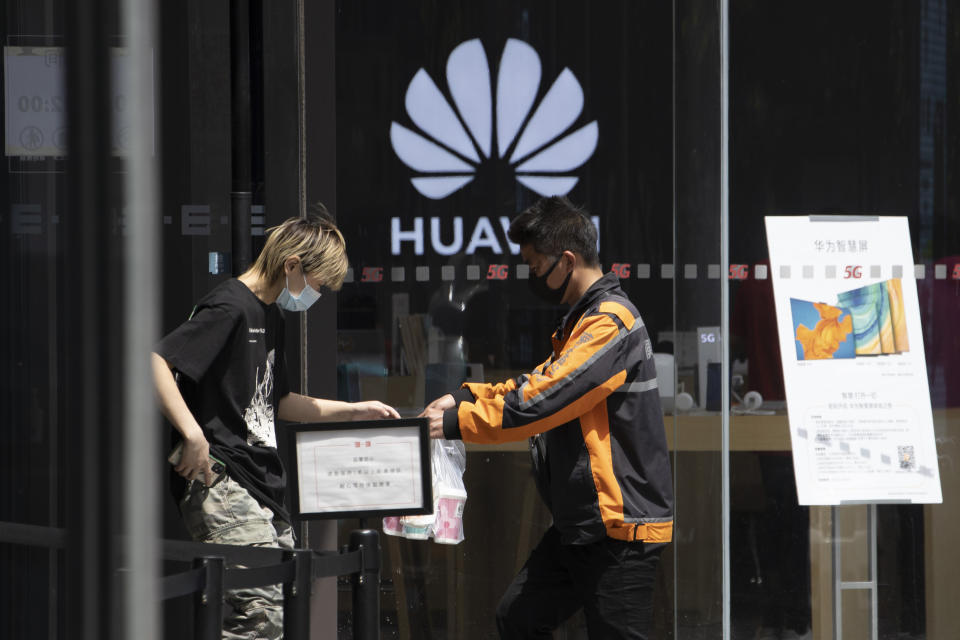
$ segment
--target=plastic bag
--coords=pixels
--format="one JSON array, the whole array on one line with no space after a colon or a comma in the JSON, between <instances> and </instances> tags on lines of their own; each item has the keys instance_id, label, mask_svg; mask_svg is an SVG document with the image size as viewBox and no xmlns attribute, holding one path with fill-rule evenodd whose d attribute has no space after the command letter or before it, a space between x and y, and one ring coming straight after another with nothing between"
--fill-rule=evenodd
<instances>
[{"instance_id":1,"label":"plastic bag","mask_svg":"<svg viewBox=\"0 0 960 640\"><path fill-rule=\"evenodd\" d=\"M396 535L411 539L428 539L432 537L435 542L446 544L457 544L464 539L462 516L467 496L462 477L466 466L465 446L462 441L455 440L433 439L431 443L431 462L433 481L433 514L397 517L387 517L383 519L383 531L389 535Z\"/></svg>"},{"instance_id":2,"label":"plastic bag","mask_svg":"<svg viewBox=\"0 0 960 640\"><path fill-rule=\"evenodd\" d=\"M436 542L447 544L457 544L464 539L462 517L467 495L462 477L466 466L465 446L462 441L438 439L433 441L432 461L435 521L433 525L433 537Z\"/></svg>"}]
</instances>

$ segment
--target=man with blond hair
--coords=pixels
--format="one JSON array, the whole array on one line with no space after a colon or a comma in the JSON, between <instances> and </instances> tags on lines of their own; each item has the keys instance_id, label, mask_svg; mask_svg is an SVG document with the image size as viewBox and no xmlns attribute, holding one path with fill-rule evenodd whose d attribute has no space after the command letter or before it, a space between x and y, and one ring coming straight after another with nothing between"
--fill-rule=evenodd
<instances>
[{"instance_id":1,"label":"man with blond hair","mask_svg":"<svg viewBox=\"0 0 960 640\"><path fill-rule=\"evenodd\" d=\"M324 211L304 218L291 218L270 231L264 247L253 265L239 277L223 281L199 301L189 319L161 340L152 356L156 388L162 410L174 428L182 447L172 486L185 524L194 540L213 543L293 548L293 536L289 515L284 506L285 473L276 445L275 419L305 422L400 417L394 409L378 401L350 403L309 397L290 391L284 352L284 311L304 311L320 297L320 288L340 289L348 267L344 237ZM223 638L282 638L282 608L280 586L227 592ZM216 476L210 460L225 467L222 477Z\"/></svg>"}]
</instances>

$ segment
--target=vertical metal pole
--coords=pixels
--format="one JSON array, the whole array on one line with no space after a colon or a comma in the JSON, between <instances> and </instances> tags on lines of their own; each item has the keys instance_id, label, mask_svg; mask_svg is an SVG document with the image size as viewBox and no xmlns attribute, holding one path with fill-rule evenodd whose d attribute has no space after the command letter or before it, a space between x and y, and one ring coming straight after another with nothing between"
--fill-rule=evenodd
<instances>
[{"instance_id":1,"label":"vertical metal pole","mask_svg":"<svg viewBox=\"0 0 960 640\"><path fill-rule=\"evenodd\" d=\"M671 81L672 173L672 242L671 263L678 264L678 137L677 114L677 70L679 29L678 10L678 0L673 0L672 13L672 58ZM671 462L675 517L679 515L681 504L678 490L679 442L677 428L678 424L677 411L672 411L672 424L674 448ZM674 637L678 637L680 616L676 603L680 601L680 581L673 579L672 628ZM678 313L677 279L673 277L670 281L672 306L671 313L673 336L678 335L677 317ZM679 546L675 541L673 545L673 576L680 576L680 554L676 551ZM679 368L675 366L673 383L676 394Z\"/></svg>"},{"instance_id":2,"label":"vertical metal pole","mask_svg":"<svg viewBox=\"0 0 960 640\"><path fill-rule=\"evenodd\" d=\"M837 506L831 506L831 543L833 547L833 572L834 620L834 640L842 640L842 601L843 597L842 580L842 557L839 539L839 526L838 522L839 510Z\"/></svg>"},{"instance_id":3,"label":"vertical metal pole","mask_svg":"<svg viewBox=\"0 0 960 640\"><path fill-rule=\"evenodd\" d=\"M220 640L222 632L223 580L224 576L224 558L211 556L194 559L194 567L205 567L205 581L204 588L194 596L194 640Z\"/></svg>"},{"instance_id":4,"label":"vertical metal pole","mask_svg":"<svg viewBox=\"0 0 960 640\"><path fill-rule=\"evenodd\" d=\"M305 54L306 50L305 39L305 29L304 0L295 0L297 16L296 22L297 64L297 92L298 96L297 107L298 129L297 141L298 147L298 216L306 217L307 208L306 183L306 117Z\"/></svg>"},{"instance_id":5,"label":"vertical metal pole","mask_svg":"<svg viewBox=\"0 0 960 640\"><path fill-rule=\"evenodd\" d=\"M288 640L307 640L310 632L310 602L312 579L311 571L312 551L308 550L294 550L284 552L284 560L293 560L296 564L295 579L290 583L284 584L284 637Z\"/></svg>"},{"instance_id":6,"label":"vertical metal pole","mask_svg":"<svg viewBox=\"0 0 960 640\"><path fill-rule=\"evenodd\" d=\"M152 377L148 354L158 335L159 318L158 221L157 170L154 152L154 51L156 16L155 0L121 0L127 57L121 82L128 107L121 115L126 119L127 137L125 185L126 227L124 254L124 388L121 395L125 400L124 411L123 500L126 572L125 583L120 595L124 638L151 640L160 637L158 536L161 531L159 509L154 500L161 471L160 428L154 401Z\"/></svg>"},{"instance_id":7,"label":"vertical metal pole","mask_svg":"<svg viewBox=\"0 0 960 640\"><path fill-rule=\"evenodd\" d=\"M375 640L379 638L380 613L379 593L380 573L380 558L379 533L375 530L366 529L351 531L349 547L351 551L362 549L364 559L360 572L353 576L353 640Z\"/></svg>"},{"instance_id":8,"label":"vertical metal pole","mask_svg":"<svg viewBox=\"0 0 960 640\"><path fill-rule=\"evenodd\" d=\"M63 554L59 549L49 548L48 553L48 584L52 586L47 606L48 628L48 640L55 640L59 637L60 619L65 609L66 601L59 589L53 589L61 580L63 568ZM53 523L60 522L66 497L61 495L63 484L63 471L57 463L48 466L47 521ZM51 428L48 432L47 456L50 461L61 459L60 453L63 449L65 440L59 428ZM48 353L48 389L57 389L62 370L57 350L51 349ZM63 31L55 19L52 0L46 0L43 10L44 22L42 33L53 34ZM63 278L54 270L50 277L50 285L47 291L47 304L49 309L57 309L60 298L58 294ZM50 344L54 344L55 336L60 335L61 328L70 321L60 313L52 313L49 317L48 325ZM47 405L50 425L62 425L60 415L61 395L51 393ZM60 254L63 250L63 242L58 233L48 233L47 250L51 256ZM45 45L54 46L57 42L51 35L44 40ZM61 80L65 80L61 69Z\"/></svg>"},{"instance_id":9,"label":"vertical metal pole","mask_svg":"<svg viewBox=\"0 0 960 640\"><path fill-rule=\"evenodd\" d=\"M122 376L119 349L122 321L119 314L104 313L116 299L109 295L121 281L117 268L119 243L111 217L111 89L108 16L112 15L113 3L108 0L77 0L65 3L66 48L66 105L68 140L66 212L63 237L69 239L61 256L66 276L60 310L69 321L64 329L65 416L70 416L65 441L66 476L64 480L67 535L66 566L65 626L73 639L100 640L111 637L111 617L117 603L111 535L116 532L110 524L120 492L110 464L122 454L119 447Z\"/></svg>"},{"instance_id":10,"label":"vertical metal pole","mask_svg":"<svg viewBox=\"0 0 960 640\"><path fill-rule=\"evenodd\" d=\"M869 555L869 565L868 580L870 581L871 597L871 634L872 640L878 640L878 594L877 549L877 504L870 504L868 507L868 533Z\"/></svg>"},{"instance_id":11,"label":"vertical metal pole","mask_svg":"<svg viewBox=\"0 0 960 640\"><path fill-rule=\"evenodd\" d=\"M306 185L306 130L305 55L306 50L305 37L305 29L304 0L295 0L296 8L296 41L297 77L297 136L298 158L297 186L298 200L298 217L307 218ZM309 395L308 376L308 324L306 314L301 314L299 331L301 372L300 379L302 394ZM310 537L309 533L310 527L306 520L300 523L301 543L304 548L311 549Z\"/></svg>"},{"instance_id":12,"label":"vertical metal pole","mask_svg":"<svg viewBox=\"0 0 960 640\"><path fill-rule=\"evenodd\" d=\"M231 94L232 159L231 224L232 254L232 270L234 275L240 275L251 263L252 246L251 233L252 178L251 149L251 93L250 70L250 9L249 0L231 0L230 10Z\"/></svg>"},{"instance_id":13,"label":"vertical metal pole","mask_svg":"<svg viewBox=\"0 0 960 640\"><path fill-rule=\"evenodd\" d=\"M721 427L722 523L722 598L723 638L727 640L731 639L731 620L730 601L731 597L730 536L730 391L729 306L729 281L727 275L729 271L729 0L720 0L719 32L720 54L720 251L721 285Z\"/></svg>"}]
</instances>

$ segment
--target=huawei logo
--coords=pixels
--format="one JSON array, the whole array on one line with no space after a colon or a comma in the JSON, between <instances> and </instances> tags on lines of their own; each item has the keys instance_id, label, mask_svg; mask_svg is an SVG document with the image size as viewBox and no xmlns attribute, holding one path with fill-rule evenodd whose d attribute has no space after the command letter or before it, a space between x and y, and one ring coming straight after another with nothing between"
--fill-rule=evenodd
<instances>
[{"instance_id":1,"label":"huawei logo","mask_svg":"<svg viewBox=\"0 0 960 640\"><path fill-rule=\"evenodd\" d=\"M406 111L420 133L393 121L390 130L391 143L398 158L418 174L410 180L419 193L431 199L441 199L470 183L483 160L495 157L507 161L520 183L542 196L567 194L577 183L578 177L567 174L588 161L597 146L598 128L596 120L568 132L582 113L585 98L580 83L568 68L563 69L539 103L535 105L541 80L541 62L538 54L529 44L516 39L508 39L501 56L497 74L495 96L492 91L491 74L486 53L479 39L472 39L457 46L450 54L446 65L447 84L453 106L422 67L411 81L405 96Z\"/></svg>"}]
</instances>

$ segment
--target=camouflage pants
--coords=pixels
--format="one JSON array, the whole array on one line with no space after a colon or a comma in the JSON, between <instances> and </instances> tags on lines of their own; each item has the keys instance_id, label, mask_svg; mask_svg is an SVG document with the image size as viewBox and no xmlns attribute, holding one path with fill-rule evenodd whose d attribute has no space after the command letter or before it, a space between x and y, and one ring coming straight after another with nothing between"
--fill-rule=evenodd
<instances>
[{"instance_id":1,"label":"camouflage pants","mask_svg":"<svg viewBox=\"0 0 960 640\"><path fill-rule=\"evenodd\" d=\"M191 481L180 503L180 510L185 524L194 540L209 543L287 548L292 549L294 544L292 528L288 523L273 520L273 511L263 506L235 481L228 476L209 489L199 482ZM252 589L227 591L225 595L223 633L223 640L275 640L283 637L282 612L282 591L279 584ZM235 568L243 565L228 565Z\"/></svg>"}]
</instances>

